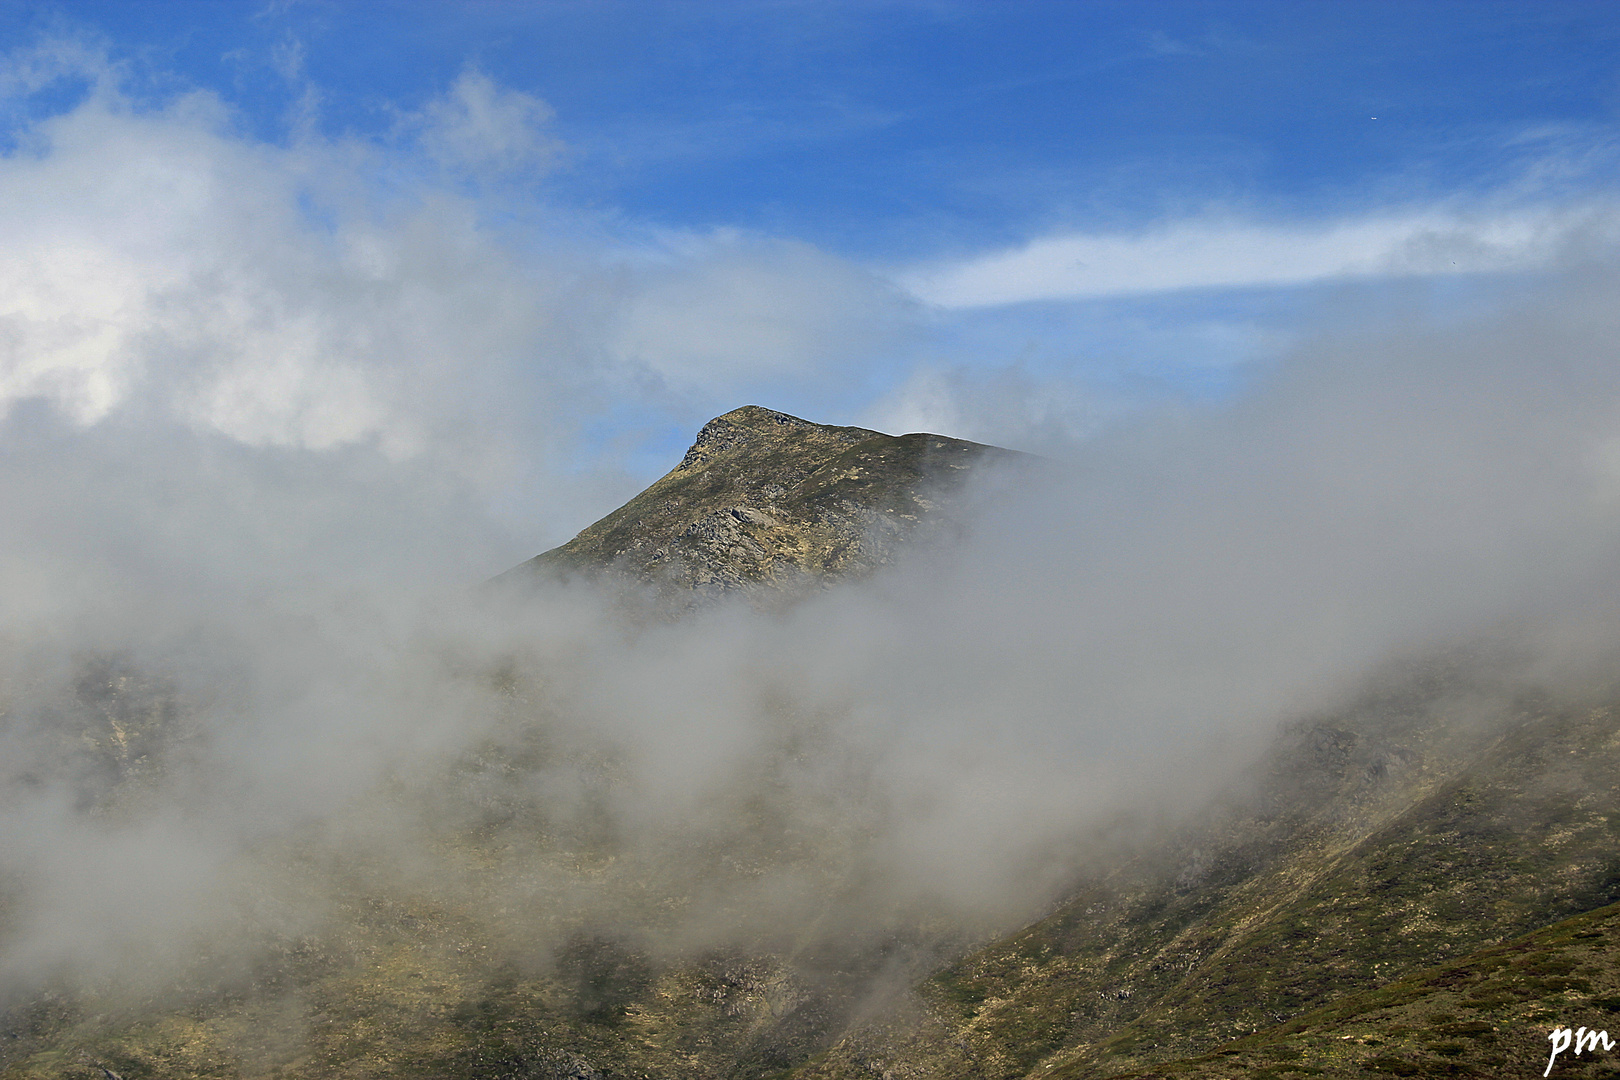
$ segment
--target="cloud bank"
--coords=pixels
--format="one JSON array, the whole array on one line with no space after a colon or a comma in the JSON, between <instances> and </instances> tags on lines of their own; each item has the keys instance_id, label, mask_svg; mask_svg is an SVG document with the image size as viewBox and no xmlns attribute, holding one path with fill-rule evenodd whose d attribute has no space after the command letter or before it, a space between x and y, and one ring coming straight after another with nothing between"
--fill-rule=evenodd
<instances>
[{"instance_id":1,"label":"cloud bank","mask_svg":"<svg viewBox=\"0 0 1620 1080\"><path fill-rule=\"evenodd\" d=\"M15 125L16 146L0 162L0 414L38 406L86 430L105 424L163 425L269 452L365 455L439 474L443 487L506 505L508 527L554 542L635 490L614 459L578 460L575 447L603 416L667 423L673 409L685 427L730 407L746 387L804 388L830 371L857 371L870 345L893 338L908 302L861 268L802 244L728 233L664 234L550 206L527 191L562 154L545 103L467 70L440 97L402 118L389 143L322 137L304 122L280 145L245 135L228 105L205 90L152 98L131 88L132 77L91 48L61 42L8 57L4 79L16 102L78 82L90 87L73 105ZM523 551L512 547L482 567L490 573Z\"/></svg>"}]
</instances>

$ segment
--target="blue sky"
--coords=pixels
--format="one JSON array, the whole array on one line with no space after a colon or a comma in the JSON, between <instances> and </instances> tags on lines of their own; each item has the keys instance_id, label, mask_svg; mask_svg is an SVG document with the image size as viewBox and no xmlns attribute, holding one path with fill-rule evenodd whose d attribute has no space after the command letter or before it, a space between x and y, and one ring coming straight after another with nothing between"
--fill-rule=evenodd
<instances>
[{"instance_id":1,"label":"blue sky","mask_svg":"<svg viewBox=\"0 0 1620 1080\"><path fill-rule=\"evenodd\" d=\"M0 230L12 248L11 357L0 387L7 409L34 402L88 426L138 414L256 446L323 455L368 448L391 462L437 461L501 505L546 495L564 519L607 504L659 473L705 418L745 402L890 430L925 428L1053 452L1163 403L1221 402L1242 394L1314 336L1399 313L1463 320L1570 266L1610 262L1620 241L1620 8L1600 3L292 3L6 3L0 6L0 184L10 193Z\"/></svg>"},{"instance_id":2,"label":"blue sky","mask_svg":"<svg viewBox=\"0 0 1620 1080\"><path fill-rule=\"evenodd\" d=\"M199 3L6 4L2 29L11 48L63 33L105 42L113 56L133 62L148 93L200 86L220 92L255 136L280 141L305 89L315 89L323 132L386 139L398 110L420 108L472 66L503 87L539 96L556 111L549 128L568 148L565 166L547 179L547 198L676 228L736 227L801 238L856 257L899 260L1015 244L1051 228L1128 228L1212 203L1271 216L1319 215L1416 199L1490 193L1516 180L1535 157L1609 139L1620 103L1620 19L1608 5L1589 3L858 3Z\"/></svg>"}]
</instances>

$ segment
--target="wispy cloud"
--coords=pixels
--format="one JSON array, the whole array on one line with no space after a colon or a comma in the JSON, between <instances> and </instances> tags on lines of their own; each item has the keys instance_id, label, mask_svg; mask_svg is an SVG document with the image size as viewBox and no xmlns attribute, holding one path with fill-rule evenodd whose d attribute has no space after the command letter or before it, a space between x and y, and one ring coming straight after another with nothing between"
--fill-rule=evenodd
<instances>
[{"instance_id":1,"label":"wispy cloud","mask_svg":"<svg viewBox=\"0 0 1620 1080\"><path fill-rule=\"evenodd\" d=\"M973 308L1016 303L1144 294L1186 289L1290 286L1330 280L1532 270L1549 266L1562 257L1620 244L1620 207L1609 199L1572 206L1516 208L1492 212L1420 209L1309 223L1276 223L1221 217L1180 220L1135 233L1096 234L1076 233L1039 238L1017 248L950 262L914 267L897 276L902 286L923 301L945 308Z\"/></svg>"},{"instance_id":2,"label":"wispy cloud","mask_svg":"<svg viewBox=\"0 0 1620 1080\"><path fill-rule=\"evenodd\" d=\"M656 258L642 258L640 266L625 271L631 293L612 318L606 344L607 354L620 363L648 372L676 387L732 384L752 378L824 372L836 364L857 365L873 348L905 331L909 301L873 275L807 244L780 241L724 230L708 235L665 234Z\"/></svg>"},{"instance_id":3,"label":"wispy cloud","mask_svg":"<svg viewBox=\"0 0 1620 1080\"><path fill-rule=\"evenodd\" d=\"M412 119L421 125L421 142L431 157L451 169L478 172L544 171L558 155L562 145L545 132L554 112L546 102L523 92L502 88L481 72L471 69L463 72L446 95L429 103L421 115Z\"/></svg>"},{"instance_id":4,"label":"wispy cloud","mask_svg":"<svg viewBox=\"0 0 1620 1080\"><path fill-rule=\"evenodd\" d=\"M1149 36L1148 47L1156 56L1204 56L1204 50L1172 37L1161 30L1155 30Z\"/></svg>"}]
</instances>

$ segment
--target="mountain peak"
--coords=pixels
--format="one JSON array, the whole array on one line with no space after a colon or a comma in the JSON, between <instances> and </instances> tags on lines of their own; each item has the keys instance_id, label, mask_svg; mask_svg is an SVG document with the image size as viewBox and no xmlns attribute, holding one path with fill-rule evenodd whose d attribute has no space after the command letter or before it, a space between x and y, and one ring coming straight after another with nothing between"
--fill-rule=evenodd
<instances>
[{"instance_id":1,"label":"mountain peak","mask_svg":"<svg viewBox=\"0 0 1620 1080\"><path fill-rule=\"evenodd\" d=\"M582 531L573 540L524 564L530 571L592 575L612 572L648 583L671 597L759 587L795 592L842 577L859 576L891 561L899 545L935 531L971 473L987 462L1022 457L1011 451L927 433L893 436L861 427L824 425L755 405L746 405L708 421L674 469L622 507Z\"/></svg>"},{"instance_id":2,"label":"mountain peak","mask_svg":"<svg viewBox=\"0 0 1620 1080\"><path fill-rule=\"evenodd\" d=\"M675 470L689 470L706 465L717 457L731 452L755 449L764 444L788 441L796 439L816 443L825 442L829 432L847 433L833 438L846 444L884 435L879 432L855 427L830 427L755 405L746 405L711 420L700 429L693 443Z\"/></svg>"}]
</instances>

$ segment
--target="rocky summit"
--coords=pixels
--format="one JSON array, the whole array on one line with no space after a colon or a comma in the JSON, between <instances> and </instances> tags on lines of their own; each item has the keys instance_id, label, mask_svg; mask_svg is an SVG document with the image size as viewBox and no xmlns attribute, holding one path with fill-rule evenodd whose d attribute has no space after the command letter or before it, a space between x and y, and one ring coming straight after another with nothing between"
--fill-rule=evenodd
<instances>
[{"instance_id":1,"label":"rocky summit","mask_svg":"<svg viewBox=\"0 0 1620 1080\"><path fill-rule=\"evenodd\" d=\"M1030 459L1018 452L923 432L896 436L858 427L824 425L750 404L708 421L676 467L626 504L581 532L570 542L540 555L506 576L613 573L654 586L668 597L699 597L748 588L795 594L831 581L863 575L891 561L900 545L930 537L957 519L950 513L964 496L967 480L989 466Z\"/></svg>"}]
</instances>

